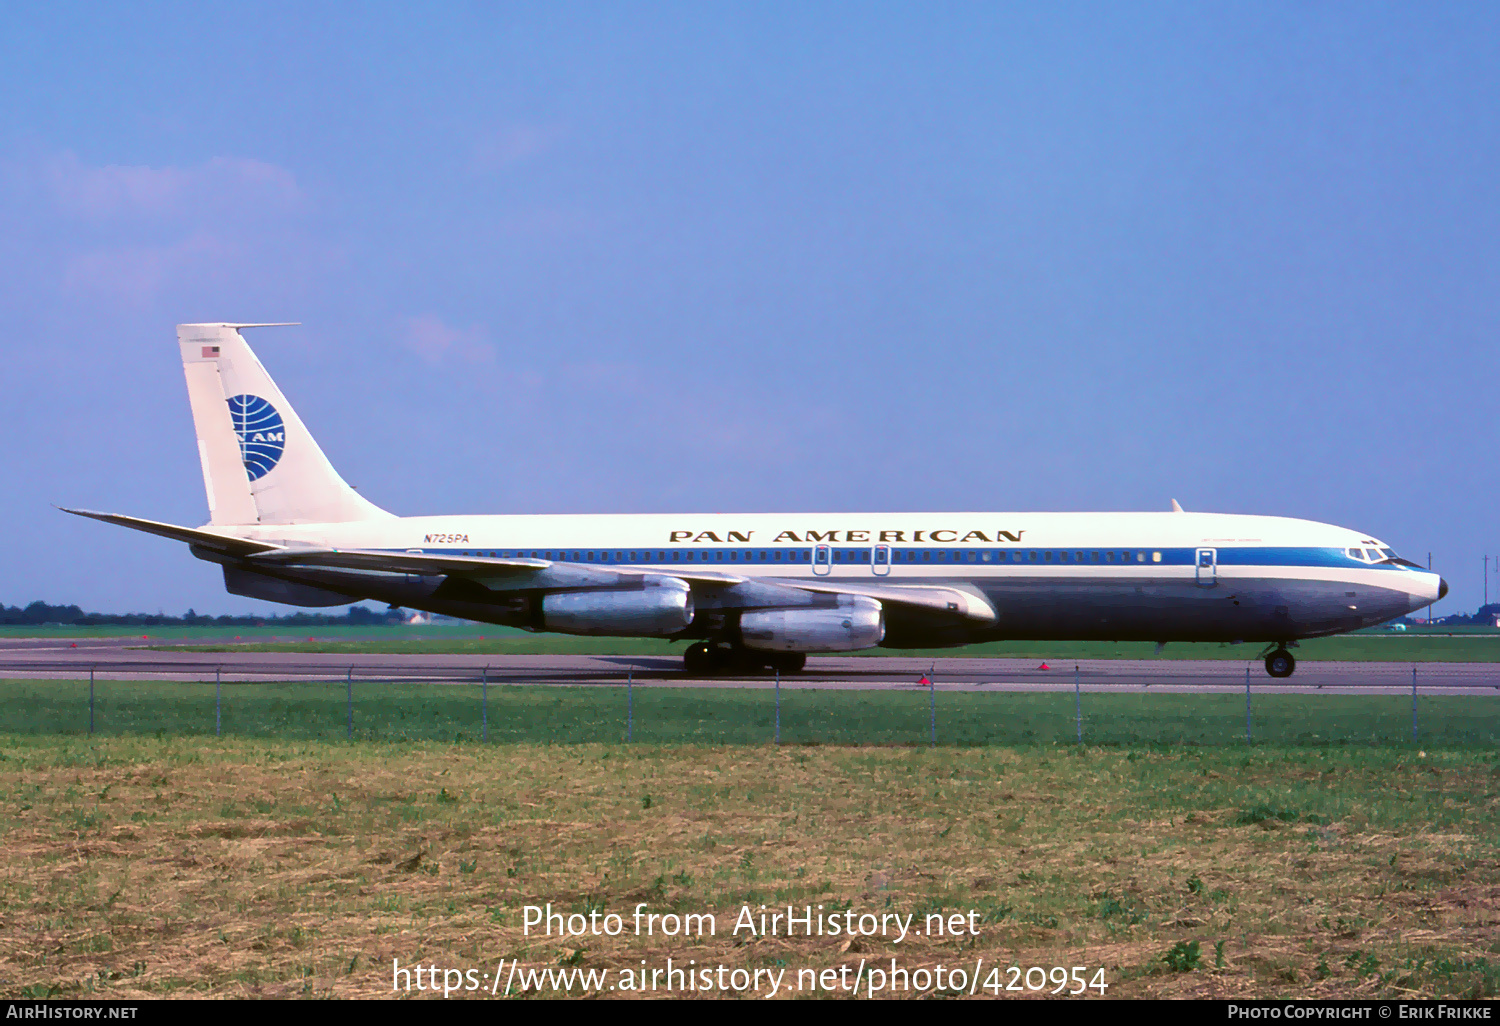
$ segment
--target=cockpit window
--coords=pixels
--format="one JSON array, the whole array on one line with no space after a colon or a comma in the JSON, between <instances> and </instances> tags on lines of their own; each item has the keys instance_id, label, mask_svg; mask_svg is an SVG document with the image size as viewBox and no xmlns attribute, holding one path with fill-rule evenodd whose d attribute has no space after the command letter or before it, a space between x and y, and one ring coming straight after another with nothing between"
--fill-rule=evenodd
<instances>
[{"instance_id":1,"label":"cockpit window","mask_svg":"<svg viewBox=\"0 0 1500 1026\"><path fill-rule=\"evenodd\" d=\"M1396 554L1393 549L1388 548L1384 548L1380 550L1386 559L1393 559L1397 558Z\"/></svg>"},{"instance_id":2,"label":"cockpit window","mask_svg":"<svg viewBox=\"0 0 1500 1026\"><path fill-rule=\"evenodd\" d=\"M1383 558L1378 549L1367 549L1366 551L1370 562L1379 562Z\"/></svg>"},{"instance_id":3,"label":"cockpit window","mask_svg":"<svg viewBox=\"0 0 1500 1026\"><path fill-rule=\"evenodd\" d=\"M1356 548L1350 548L1346 551L1349 557L1358 560L1364 560L1363 550Z\"/></svg>"}]
</instances>

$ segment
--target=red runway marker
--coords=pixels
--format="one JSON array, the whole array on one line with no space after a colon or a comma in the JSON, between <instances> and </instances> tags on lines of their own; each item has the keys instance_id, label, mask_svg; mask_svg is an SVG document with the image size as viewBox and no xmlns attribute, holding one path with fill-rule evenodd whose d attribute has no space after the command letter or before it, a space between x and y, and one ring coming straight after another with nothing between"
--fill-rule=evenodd
<instances>
[{"instance_id":1,"label":"red runway marker","mask_svg":"<svg viewBox=\"0 0 1500 1026\"><path fill-rule=\"evenodd\" d=\"M1049 670L1050 668L1047 663L1043 662L1038 668L1040 670Z\"/></svg>"}]
</instances>

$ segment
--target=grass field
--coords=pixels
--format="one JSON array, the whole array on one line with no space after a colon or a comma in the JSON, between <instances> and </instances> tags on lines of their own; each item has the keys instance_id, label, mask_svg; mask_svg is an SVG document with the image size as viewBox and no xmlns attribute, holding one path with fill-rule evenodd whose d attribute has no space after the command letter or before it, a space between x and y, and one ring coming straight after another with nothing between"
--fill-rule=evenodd
<instances>
[{"instance_id":1,"label":"grass field","mask_svg":"<svg viewBox=\"0 0 1500 1026\"><path fill-rule=\"evenodd\" d=\"M477 743L0 735L0 822L8 853L0 872L0 990L6 997L383 996L392 993L392 960L488 974L502 958L533 970L630 972L682 962L787 972L896 962L904 969L1079 966L1103 970L1109 997L1494 996L1500 989L1500 859L1496 859L1500 767L1492 750L1461 748L1028 745L922 748L829 746ZM754 937L730 933L742 905L878 912L974 915L977 937ZM700 938L524 936L522 907L547 903L566 913L696 912L716 915L716 934Z\"/></svg>"},{"instance_id":2,"label":"grass field","mask_svg":"<svg viewBox=\"0 0 1500 1026\"><path fill-rule=\"evenodd\" d=\"M760 744L775 739L776 699L773 689L636 687L631 694L618 687L491 686L485 696L478 686L354 682L352 707L354 740L476 742L483 734L496 743L610 743L626 740L665 744ZM927 745L935 712L938 743L945 745L1048 745L1076 743L1074 695L939 690L931 699L925 689L829 690L787 688L781 691L781 739L785 744ZM1246 700L1240 694L1129 694L1083 694L1081 702L1085 740L1092 745L1244 745ZM1407 695L1369 696L1258 694L1252 699L1252 737L1255 742L1295 746L1411 744L1412 705ZM334 740L347 736L350 707L344 682L328 683L237 683L224 685L218 723L224 735L287 740ZM93 717L97 734L199 735L215 733L215 685L165 682L101 681L95 687ZM19 734L81 734L89 729L88 681L0 681L0 732ZM1500 748L1500 699L1491 691L1459 696L1422 696L1418 704L1419 744L1426 746Z\"/></svg>"}]
</instances>

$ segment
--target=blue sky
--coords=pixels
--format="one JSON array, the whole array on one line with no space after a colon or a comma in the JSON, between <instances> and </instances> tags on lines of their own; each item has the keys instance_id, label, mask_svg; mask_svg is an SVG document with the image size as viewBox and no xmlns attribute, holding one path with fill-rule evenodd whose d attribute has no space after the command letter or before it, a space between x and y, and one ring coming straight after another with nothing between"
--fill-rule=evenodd
<instances>
[{"instance_id":1,"label":"blue sky","mask_svg":"<svg viewBox=\"0 0 1500 1026\"><path fill-rule=\"evenodd\" d=\"M1368 531L1448 576L1451 611L1482 601L1481 556L1500 551L1492 429L1500 385L1494 341L1500 322L1500 9L1491 4L545 4L531 5L12 4L0 25L0 340L11 441L0 453L0 517L12 542L0 580L0 602L71 601L99 610L267 609L224 594L218 572L174 544L58 514L52 502L195 524L207 519L173 325L196 320L304 322L251 340L345 478L395 513L1166 509L1174 496L1190 509L1300 516Z\"/></svg>"}]
</instances>

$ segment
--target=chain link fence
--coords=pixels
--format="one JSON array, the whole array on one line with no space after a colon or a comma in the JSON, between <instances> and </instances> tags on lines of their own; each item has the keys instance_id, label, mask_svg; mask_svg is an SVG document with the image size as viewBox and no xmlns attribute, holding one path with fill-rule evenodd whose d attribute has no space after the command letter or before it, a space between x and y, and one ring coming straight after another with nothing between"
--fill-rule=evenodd
<instances>
[{"instance_id":1,"label":"chain link fence","mask_svg":"<svg viewBox=\"0 0 1500 1026\"><path fill-rule=\"evenodd\" d=\"M922 673L907 683L850 686L839 682L770 679L696 687L628 671L624 683L517 683L514 673L498 684L489 671L454 667L415 681L350 665L338 677L296 682L224 678L198 681L119 680L91 671L87 679L0 681L0 732L27 734L139 734L373 741L425 740L458 743L647 743L932 746L1009 745L1393 745L1495 747L1500 740L1500 682L1473 685L1459 693L1438 673L1425 683L1419 665L1394 671L1386 664L1378 679L1352 678L1350 687L1290 690L1246 669L1228 665L1194 689L1149 682L1101 684L1076 667L1056 668L1048 684L1017 692L983 681L945 681L940 673Z\"/></svg>"}]
</instances>

